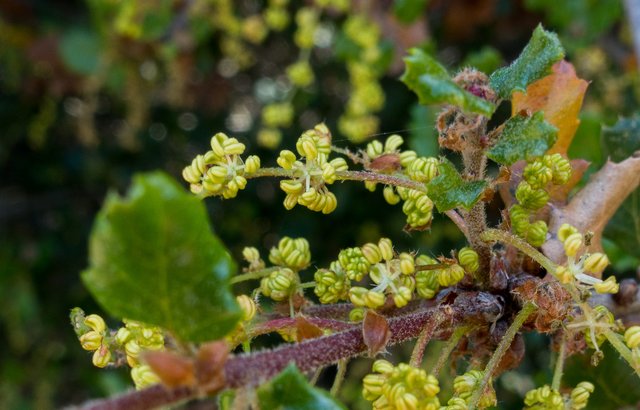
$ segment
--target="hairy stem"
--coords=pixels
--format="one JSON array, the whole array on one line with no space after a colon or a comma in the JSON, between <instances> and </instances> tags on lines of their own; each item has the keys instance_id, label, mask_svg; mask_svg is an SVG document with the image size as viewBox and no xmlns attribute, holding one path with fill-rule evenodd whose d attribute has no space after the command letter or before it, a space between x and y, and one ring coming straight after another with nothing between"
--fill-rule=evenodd
<instances>
[{"instance_id":1,"label":"hairy stem","mask_svg":"<svg viewBox=\"0 0 640 410\"><path fill-rule=\"evenodd\" d=\"M272 350L259 351L249 354L240 354L229 358L224 367L227 388L253 387L276 375L292 362L304 373L346 359L364 354L369 350L364 343L361 326L354 325L351 329L299 343L282 346ZM434 321L436 315L441 318L440 324L446 324L446 328L441 329L448 335L448 330L465 322L482 323L486 322L486 317L494 317L498 312L499 301L492 294L481 292L460 292L451 305L430 306L405 314L392 317L388 319L389 330L391 335L388 345L394 345L417 337L424 328ZM149 409L178 402L198 396L198 390L193 387L168 388L160 385L156 385L146 389L131 392L111 398L89 402L79 408L86 409L101 410L125 408L130 409Z\"/></svg>"},{"instance_id":2,"label":"hairy stem","mask_svg":"<svg viewBox=\"0 0 640 410\"><path fill-rule=\"evenodd\" d=\"M468 326L461 326L456 328L450 338L446 343L440 354L439 358L431 370L431 374L437 377L440 372L449 358L452 352L456 347L461 339L467 332L472 329Z\"/></svg>"},{"instance_id":3,"label":"hairy stem","mask_svg":"<svg viewBox=\"0 0 640 410\"><path fill-rule=\"evenodd\" d=\"M555 363L553 378L552 381L552 389L559 391L563 374L565 358L566 354L566 337L564 333L562 336L559 352Z\"/></svg>"},{"instance_id":4,"label":"hairy stem","mask_svg":"<svg viewBox=\"0 0 640 410\"><path fill-rule=\"evenodd\" d=\"M515 247L536 261L551 274L555 273L557 267L555 263L522 239L506 231L495 229L488 229L480 235L480 239L486 242L493 242L498 241Z\"/></svg>"},{"instance_id":5,"label":"hairy stem","mask_svg":"<svg viewBox=\"0 0 640 410\"><path fill-rule=\"evenodd\" d=\"M428 328L424 328L420 334L414 346L411 356L410 361L410 365L414 367L421 367L425 350L427 345L431 338L432 333L432 329Z\"/></svg>"},{"instance_id":6,"label":"hairy stem","mask_svg":"<svg viewBox=\"0 0 640 410\"><path fill-rule=\"evenodd\" d=\"M527 302L516 316L498 345L494 353L491 357L484 371L484 375L479 385L475 391L469 403L469 409L472 410L476 408L492 376L500 361L511 345L513 340L520 329L529 316L537 309L536 305L530 302Z\"/></svg>"},{"instance_id":7,"label":"hairy stem","mask_svg":"<svg viewBox=\"0 0 640 410\"><path fill-rule=\"evenodd\" d=\"M479 262L478 277L483 287L487 288L489 284L489 272L491 256L491 251L489 246L480 239L480 234L487 230L486 215L486 205L484 201L480 199L465 216L465 221L468 228L468 238L472 246L479 256ZM486 128L487 120L479 116L476 121L469 129L465 138L465 148L462 152L463 161L466 174L474 180L484 180L487 161L484 151L484 146L480 144L480 136L486 133Z\"/></svg>"},{"instance_id":8,"label":"hairy stem","mask_svg":"<svg viewBox=\"0 0 640 410\"><path fill-rule=\"evenodd\" d=\"M235 276L230 279L230 284L234 284L249 280L260 279L280 269L280 267L271 267Z\"/></svg>"},{"instance_id":9,"label":"hairy stem","mask_svg":"<svg viewBox=\"0 0 640 410\"><path fill-rule=\"evenodd\" d=\"M610 329L605 329L604 334L611 345L622 357L630 366L640 378L640 368L634 359L631 351L626 345L623 340L623 337Z\"/></svg>"},{"instance_id":10,"label":"hairy stem","mask_svg":"<svg viewBox=\"0 0 640 410\"><path fill-rule=\"evenodd\" d=\"M331 388L330 393L333 397L336 397L341 387L343 381L344 381L347 369L348 360L344 359L338 361L337 368L337 372L334 381Z\"/></svg>"}]
</instances>

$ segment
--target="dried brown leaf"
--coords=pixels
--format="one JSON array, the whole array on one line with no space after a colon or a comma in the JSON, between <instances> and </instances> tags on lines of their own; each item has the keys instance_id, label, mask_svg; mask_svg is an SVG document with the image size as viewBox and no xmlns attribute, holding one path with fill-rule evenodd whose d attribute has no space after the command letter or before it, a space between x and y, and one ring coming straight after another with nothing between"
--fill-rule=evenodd
<instances>
[{"instance_id":1,"label":"dried brown leaf","mask_svg":"<svg viewBox=\"0 0 640 410\"><path fill-rule=\"evenodd\" d=\"M386 318L372 310L367 310L365 313L362 330L364 342L368 349L368 353L370 357L374 357L379 353L384 352L391 335Z\"/></svg>"}]
</instances>

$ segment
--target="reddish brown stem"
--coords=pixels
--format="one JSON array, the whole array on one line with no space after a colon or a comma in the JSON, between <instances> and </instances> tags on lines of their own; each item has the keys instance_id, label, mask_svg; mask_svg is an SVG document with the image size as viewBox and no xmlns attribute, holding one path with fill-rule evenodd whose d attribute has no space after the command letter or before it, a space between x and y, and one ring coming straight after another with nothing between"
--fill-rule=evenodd
<instances>
[{"instance_id":1,"label":"reddish brown stem","mask_svg":"<svg viewBox=\"0 0 640 410\"><path fill-rule=\"evenodd\" d=\"M367 351L360 326L355 325L352 329L300 343L287 345L274 349L239 355L230 358L225 365L226 388L234 388L255 386L276 375L290 363L294 363L302 372L311 371L347 358L358 356ZM481 292L464 292L457 295L451 304L429 307L403 315L399 315L388 319L390 334L389 346L418 337L425 327L433 323L436 315L439 319L437 327L434 331L434 339L449 338L451 330L462 323L488 324L501 313L501 304L493 294ZM196 389L184 387L169 389L157 385L146 389L103 400L91 401L79 408L84 409L99 410L112 409L145 409L173 403L196 397L198 393Z\"/></svg>"}]
</instances>

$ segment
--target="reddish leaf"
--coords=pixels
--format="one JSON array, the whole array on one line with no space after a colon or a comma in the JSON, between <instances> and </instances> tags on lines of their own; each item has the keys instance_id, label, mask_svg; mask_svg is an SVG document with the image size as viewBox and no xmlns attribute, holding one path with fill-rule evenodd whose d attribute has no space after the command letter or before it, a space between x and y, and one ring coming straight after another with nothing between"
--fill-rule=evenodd
<instances>
[{"instance_id":1,"label":"reddish leaf","mask_svg":"<svg viewBox=\"0 0 640 410\"><path fill-rule=\"evenodd\" d=\"M145 363L149 365L153 372L159 377L163 384L169 387L188 386L193 386L196 380L194 366L192 360L184 357L172 352L166 351L151 351L143 353L143 359Z\"/></svg>"},{"instance_id":2,"label":"reddish leaf","mask_svg":"<svg viewBox=\"0 0 640 410\"><path fill-rule=\"evenodd\" d=\"M214 393L224 387L225 383L224 366L229 354L229 347L225 341L214 341L202 345L199 349L195 365L197 378L199 387L206 393Z\"/></svg>"},{"instance_id":3,"label":"reddish leaf","mask_svg":"<svg viewBox=\"0 0 640 410\"><path fill-rule=\"evenodd\" d=\"M522 111L534 112L543 111L545 120L558 128L558 138L555 144L547 153L560 153L566 156L567 151L571 143L580 122L578 118L584 95L588 86L588 82L576 76L575 70L571 64L563 60L555 63L552 69L553 73L533 83L527 87L527 93L515 92L512 99L512 110L513 116Z\"/></svg>"},{"instance_id":4,"label":"reddish leaf","mask_svg":"<svg viewBox=\"0 0 640 410\"><path fill-rule=\"evenodd\" d=\"M310 322L303 316L297 316L295 319L297 341L300 342L304 340L317 338L324 335L323 331L317 326Z\"/></svg>"},{"instance_id":5,"label":"reddish leaf","mask_svg":"<svg viewBox=\"0 0 640 410\"><path fill-rule=\"evenodd\" d=\"M372 310L366 310L363 323L363 337L365 344L368 348L369 356L373 357L379 353L385 351L386 345L389 340L391 335L386 318Z\"/></svg>"}]
</instances>

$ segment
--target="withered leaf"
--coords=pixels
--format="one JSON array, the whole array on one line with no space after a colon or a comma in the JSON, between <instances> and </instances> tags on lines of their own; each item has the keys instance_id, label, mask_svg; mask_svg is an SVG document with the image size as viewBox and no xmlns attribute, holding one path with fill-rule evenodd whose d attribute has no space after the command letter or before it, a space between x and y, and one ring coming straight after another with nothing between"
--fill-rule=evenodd
<instances>
[{"instance_id":1,"label":"withered leaf","mask_svg":"<svg viewBox=\"0 0 640 410\"><path fill-rule=\"evenodd\" d=\"M295 319L296 333L297 341L300 342L304 340L317 338L324 335L323 331L319 327L307 320L304 316L298 315Z\"/></svg>"},{"instance_id":2,"label":"withered leaf","mask_svg":"<svg viewBox=\"0 0 640 410\"><path fill-rule=\"evenodd\" d=\"M148 351L143 354L142 359L160 379L163 384L169 387L190 386L195 385L196 379L195 370L193 362L190 358L181 356L176 353L168 351Z\"/></svg>"},{"instance_id":3,"label":"withered leaf","mask_svg":"<svg viewBox=\"0 0 640 410\"><path fill-rule=\"evenodd\" d=\"M214 393L221 389L225 384L224 366L229 354L229 347L225 341L220 340L218 341L210 342L202 345L198 352L195 364L195 369L199 388L206 393Z\"/></svg>"},{"instance_id":4,"label":"withered leaf","mask_svg":"<svg viewBox=\"0 0 640 410\"><path fill-rule=\"evenodd\" d=\"M362 330L364 342L368 349L368 353L371 358L384 351L391 335L386 318L372 310L367 310L365 313Z\"/></svg>"},{"instance_id":5,"label":"withered leaf","mask_svg":"<svg viewBox=\"0 0 640 410\"><path fill-rule=\"evenodd\" d=\"M512 110L513 116L522 111L532 112L543 111L545 120L558 129L558 137L555 143L547 153L560 153L566 156L567 151L572 141L580 122L578 117L586 90L588 86L588 82L576 76L575 68L567 61L561 60L553 65L551 74L542 78L528 86L526 94L521 92L514 92L512 100Z\"/></svg>"}]
</instances>

